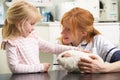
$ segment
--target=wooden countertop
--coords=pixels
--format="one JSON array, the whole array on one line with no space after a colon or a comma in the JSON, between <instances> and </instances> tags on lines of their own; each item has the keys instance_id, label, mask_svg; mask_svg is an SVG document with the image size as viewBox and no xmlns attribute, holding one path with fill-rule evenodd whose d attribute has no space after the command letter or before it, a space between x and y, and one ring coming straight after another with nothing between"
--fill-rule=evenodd
<instances>
[{"instance_id":1,"label":"wooden countertop","mask_svg":"<svg viewBox=\"0 0 120 80\"><path fill-rule=\"evenodd\" d=\"M103 74L98 73L94 74L87 74L73 73L68 73L64 71L50 71L47 73L39 73L25 74L0 74L0 79L3 80L120 80L120 73L103 73L105 74L101 73Z\"/></svg>"}]
</instances>

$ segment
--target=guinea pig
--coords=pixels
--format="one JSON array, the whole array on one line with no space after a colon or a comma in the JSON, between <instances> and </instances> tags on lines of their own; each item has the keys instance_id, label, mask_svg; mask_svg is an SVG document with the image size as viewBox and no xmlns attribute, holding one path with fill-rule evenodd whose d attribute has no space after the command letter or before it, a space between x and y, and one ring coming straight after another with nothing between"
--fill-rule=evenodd
<instances>
[{"instance_id":1,"label":"guinea pig","mask_svg":"<svg viewBox=\"0 0 120 80\"><path fill-rule=\"evenodd\" d=\"M90 55L91 55L91 54L96 56L97 57L102 61L103 61L102 58L97 55L98 54L84 52L80 51L72 50L67 50L69 51L65 51L59 54L57 58L57 62L64 68L66 69L64 70L67 70L69 72L79 72L80 71L78 67L78 61L80 61L81 56L83 58L87 58L92 59L88 56ZM68 57L64 56L65 54L69 54L71 56Z\"/></svg>"}]
</instances>

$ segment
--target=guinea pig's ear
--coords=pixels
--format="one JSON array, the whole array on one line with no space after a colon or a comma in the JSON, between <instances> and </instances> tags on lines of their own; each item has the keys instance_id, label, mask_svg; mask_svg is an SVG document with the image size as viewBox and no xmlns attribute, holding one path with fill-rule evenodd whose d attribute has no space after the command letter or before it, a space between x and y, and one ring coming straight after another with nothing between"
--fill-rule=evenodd
<instances>
[{"instance_id":1,"label":"guinea pig's ear","mask_svg":"<svg viewBox=\"0 0 120 80\"><path fill-rule=\"evenodd\" d=\"M71 53L70 55L67 51L66 53L61 56L64 57L71 57Z\"/></svg>"}]
</instances>

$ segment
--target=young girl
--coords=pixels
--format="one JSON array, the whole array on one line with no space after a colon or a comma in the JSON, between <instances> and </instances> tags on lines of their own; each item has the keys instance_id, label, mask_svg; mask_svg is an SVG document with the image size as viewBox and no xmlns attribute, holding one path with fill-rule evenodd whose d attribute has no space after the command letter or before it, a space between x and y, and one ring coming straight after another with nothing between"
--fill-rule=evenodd
<instances>
[{"instance_id":1,"label":"young girl","mask_svg":"<svg viewBox=\"0 0 120 80\"><path fill-rule=\"evenodd\" d=\"M38 38L39 37L35 34L34 27L37 21L38 22L40 18L39 12L36 7L35 7L28 3L24 1L17 1L8 8L6 18L4 24L4 26L2 28L2 35L3 39L2 44L2 49L5 49L6 51L8 61L10 69L13 73L26 73L41 72L45 72L49 70L50 64L48 63L40 63L39 56L39 51L43 52L52 53L60 53L66 50L73 49L79 49L76 47L71 47L59 45L49 43Z\"/></svg>"},{"instance_id":2,"label":"young girl","mask_svg":"<svg viewBox=\"0 0 120 80\"><path fill-rule=\"evenodd\" d=\"M98 54L105 62L112 62L119 61L120 59L120 50L109 41L104 38L100 33L99 31L95 29L93 23L94 23L94 19L92 14L88 11L84 9L76 7L72 9L64 14L61 20L62 30L61 35L62 35L59 40L58 43L65 45L69 45L78 47L85 50ZM83 70L83 72L87 72L87 70L90 74L90 71L94 73L96 72L96 73L101 71L106 72L105 70L101 70L103 65L108 64L106 63L100 62L100 60L95 62L95 61L89 60L83 60L87 62L88 63L82 62L84 63L79 62L79 66L80 70ZM57 55L55 55L54 58L54 63L55 65L53 67L54 70L60 70L63 68L59 65L57 65L56 58ZM116 63L117 67L112 70L112 71L117 69L117 71L120 71L120 67L117 65L120 65L120 62ZM108 70L107 68L111 69L110 68L110 67L105 68L105 66L104 65L104 69ZM94 71L92 67L93 67L96 66L96 71L94 67ZM97 67L97 66L99 66L99 71ZM93 60L96 58L94 56ZM92 64L93 62L95 63L93 64ZM99 64L100 63L102 64Z\"/></svg>"}]
</instances>

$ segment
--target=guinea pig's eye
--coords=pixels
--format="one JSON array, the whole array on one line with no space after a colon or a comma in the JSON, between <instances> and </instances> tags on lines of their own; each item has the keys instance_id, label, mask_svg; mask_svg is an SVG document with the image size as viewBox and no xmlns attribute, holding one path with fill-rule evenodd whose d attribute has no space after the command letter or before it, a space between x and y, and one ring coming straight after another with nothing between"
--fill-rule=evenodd
<instances>
[{"instance_id":1,"label":"guinea pig's eye","mask_svg":"<svg viewBox=\"0 0 120 80\"><path fill-rule=\"evenodd\" d=\"M63 58L64 56L65 55L60 56Z\"/></svg>"}]
</instances>

